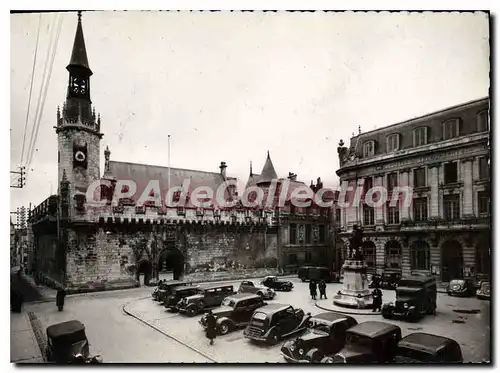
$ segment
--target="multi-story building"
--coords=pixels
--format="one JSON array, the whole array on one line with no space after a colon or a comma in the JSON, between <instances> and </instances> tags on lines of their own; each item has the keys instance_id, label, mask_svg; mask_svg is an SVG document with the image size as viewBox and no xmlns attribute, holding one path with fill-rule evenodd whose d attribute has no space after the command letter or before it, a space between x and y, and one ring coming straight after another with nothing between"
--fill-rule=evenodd
<instances>
[{"instance_id":1,"label":"multi-story building","mask_svg":"<svg viewBox=\"0 0 500 373\"><path fill-rule=\"evenodd\" d=\"M349 203L337 212L340 216L340 237L346 240L353 225L357 224L363 228L365 238L364 253L368 267L374 272L382 272L389 269L401 271L403 275L419 273L435 275L441 282L446 283L451 279L490 273L490 198L489 99L484 98L361 134L351 138L349 149L340 142L339 151L340 168L337 173L344 188L348 186L353 190L345 195ZM383 195L375 187L384 187L387 198L377 204L366 203L371 199L364 198L369 194L376 200ZM356 188L360 197L358 204L353 197ZM390 203L395 193L400 194L396 203ZM402 201L407 197L409 204Z\"/></svg>"},{"instance_id":2,"label":"multi-story building","mask_svg":"<svg viewBox=\"0 0 500 373\"><path fill-rule=\"evenodd\" d=\"M218 172L211 172L116 161L111 159L111 153L107 147L104 153L104 173L100 172L102 128L100 115L95 112L90 97L90 79L93 74L89 66L85 45L82 22L79 16L72 54L68 67L69 79L65 101L62 110L57 109L58 164L59 194L51 196L35 208L30 217L34 243L35 270L52 280L62 283L69 288L96 288L101 289L136 286L140 275L154 276L166 266L174 272L174 279L184 275L193 278L206 272L236 270L241 275L245 269L254 276L275 273L289 262L319 261L317 253L331 243L328 208L318 209L314 207L303 211L290 211L290 196L293 189L305 184L290 180L283 209L274 204L249 207L242 204L235 187L225 188L226 182L237 180L226 175L227 163L221 162ZM250 175L248 186L256 185L268 194L275 179L277 187L273 201L280 198L285 179L278 179L269 155L260 175ZM222 186L225 201L239 202L230 207L221 206L209 196L197 200L209 204L202 208L193 203L192 194L199 187L210 189L214 193ZM178 188L169 199L176 203L186 194L183 206L172 205L161 199L174 189ZM160 199L160 205L151 200L139 204L142 194ZM94 194L86 192L96 182L107 182L96 189ZM289 231L298 230L298 240L289 242ZM88 196L102 200L102 205L94 206ZM133 191L122 181L132 181L136 187ZM113 200L117 191L123 197ZM186 179L190 185L184 188Z\"/></svg>"}]
</instances>

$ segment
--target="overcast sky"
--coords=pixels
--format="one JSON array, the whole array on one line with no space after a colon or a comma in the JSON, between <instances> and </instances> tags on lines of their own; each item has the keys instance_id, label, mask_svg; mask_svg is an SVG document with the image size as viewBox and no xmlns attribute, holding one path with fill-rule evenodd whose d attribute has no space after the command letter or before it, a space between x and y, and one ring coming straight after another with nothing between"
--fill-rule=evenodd
<instances>
[{"instance_id":1,"label":"overcast sky","mask_svg":"<svg viewBox=\"0 0 500 373\"><path fill-rule=\"evenodd\" d=\"M320 176L327 183L338 183L335 171L338 167L337 146L340 139L347 143L353 132L367 131L488 95L489 81L489 27L486 13L454 13L259 13L119 12L83 12L82 21L90 67L94 73L91 79L91 98L102 119L101 164L105 147L109 145L112 160L167 166L167 135L171 134L171 167L216 171L221 161L228 163L227 174L247 181L250 160L255 173L260 173L268 149L279 177L285 177L292 171L305 183ZM64 15L34 154L28 175L28 185L23 189L11 189L11 209L31 203L37 205L57 190L57 137L55 131L57 106L64 102L68 78L65 68L70 58L77 22L76 12ZM20 164L39 14L11 15L11 171ZM41 16L41 27L24 158L25 163L45 64L51 30L55 25L55 14L46 13Z\"/></svg>"}]
</instances>

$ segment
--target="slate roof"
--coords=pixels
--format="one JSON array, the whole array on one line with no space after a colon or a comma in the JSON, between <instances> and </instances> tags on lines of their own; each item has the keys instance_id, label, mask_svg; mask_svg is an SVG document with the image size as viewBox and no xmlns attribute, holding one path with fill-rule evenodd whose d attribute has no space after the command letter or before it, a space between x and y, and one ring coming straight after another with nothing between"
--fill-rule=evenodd
<instances>
[{"instance_id":1,"label":"slate roof","mask_svg":"<svg viewBox=\"0 0 500 373\"><path fill-rule=\"evenodd\" d=\"M273 164L271 160L269 152L268 152L266 161L262 170L258 183L263 183L270 182L274 179L277 179L278 177Z\"/></svg>"},{"instance_id":2,"label":"slate roof","mask_svg":"<svg viewBox=\"0 0 500 373\"><path fill-rule=\"evenodd\" d=\"M137 186L136 192L131 198L132 202L137 202L151 180L159 180L162 201L164 201L166 193L168 189L168 167L116 161L110 161L109 163L111 174L118 180L133 180ZM189 197L194 189L201 186L206 187L210 187L214 192L214 203L215 201L215 194L219 186L225 181L222 175L218 172L211 172L170 167L170 188L175 187L181 187L185 179L190 181L187 193ZM185 207L194 207L189 199ZM229 180L235 180L235 178L226 178Z\"/></svg>"},{"instance_id":3,"label":"slate roof","mask_svg":"<svg viewBox=\"0 0 500 373\"><path fill-rule=\"evenodd\" d=\"M259 180L261 175L255 174L250 174L250 175L247 182L245 187L248 188L251 186L255 185L257 184Z\"/></svg>"},{"instance_id":4,"label":"slate roof","mask_svg":"<svg viewBox=\"0 0 500 373\"><path fill-rule=\"evenodd\" d=\"M92 73L89 66L85 44L81 19L79 18L76 32L74 42L71 58L69 64L67 68L72 67L82 67L87 69L91 76Z\"/></svg>"}]
</instances>

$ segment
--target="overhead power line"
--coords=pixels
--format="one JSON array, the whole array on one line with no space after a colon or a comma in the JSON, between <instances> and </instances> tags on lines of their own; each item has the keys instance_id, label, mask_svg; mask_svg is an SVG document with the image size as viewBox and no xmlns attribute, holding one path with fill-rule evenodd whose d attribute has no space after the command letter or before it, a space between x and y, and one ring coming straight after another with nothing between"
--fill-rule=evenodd
<instances>
[{"instance_id":1,"label":"overhead power line","mask_svg":"<svg viewBox=\"0 0 500 373\"><path fill-rule=\"evenodd\" d=\"M63 15L60 15L59 18L55 40L53 47L48 76L45 85L45 89L43 93L41 108L37 121L34 140L32 148L28 162L28 168L31 163L34 152L39 129L41 120L43 113L46 98L48 89L50 85L50 81L53 69L58 43L59 38L63 19Z\"/></svg>"},{"instance_id":2,"label":"overhead power line","mask_svg":"<svg viewBox=\"0 0 500 373\"><path fill-rule=\"evenodd\" d=\"M34 79L34 75L36 63L37 53L39 41L39 37L41 25L41 16L43 15L39 14L39 19L37 35L35 48L33 65L32 70L30 86L28 104L25 124L23 136L23 140L21 154L21 165L22 165L24 157L24 151L26 139L27 130L27 126L29 118L30 107L31 103L32 91Z\"/></svg>"}]
</instances>

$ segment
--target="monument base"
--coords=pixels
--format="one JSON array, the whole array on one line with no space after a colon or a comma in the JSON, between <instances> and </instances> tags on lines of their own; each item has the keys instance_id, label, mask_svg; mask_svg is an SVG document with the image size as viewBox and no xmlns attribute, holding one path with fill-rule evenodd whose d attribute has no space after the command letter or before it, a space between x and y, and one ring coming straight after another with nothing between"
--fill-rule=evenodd
<instances>
[{"instance_id":1,"label":"monument base","mask_svg":"<svg viewBox=\"0 0 500 373\"><path fill-rule=\"evenodd\" d=\"M337 295L333 299L334 305L350 308L356 308L360 309L371 308L373 307L373 299L371 291L368 288L368 283L366 275L366 266L362 260L346 260L343 266L344 274L343 289L339 291Z\"/></svg>"}]
</instances>

